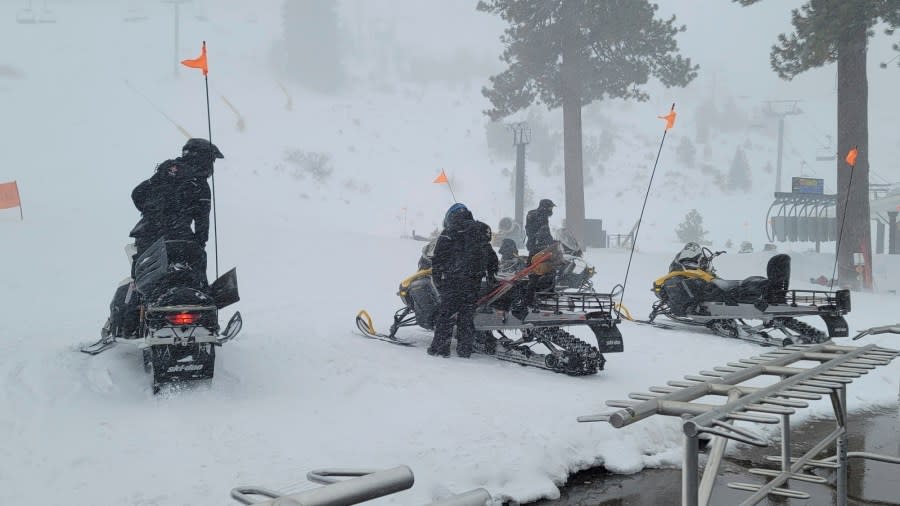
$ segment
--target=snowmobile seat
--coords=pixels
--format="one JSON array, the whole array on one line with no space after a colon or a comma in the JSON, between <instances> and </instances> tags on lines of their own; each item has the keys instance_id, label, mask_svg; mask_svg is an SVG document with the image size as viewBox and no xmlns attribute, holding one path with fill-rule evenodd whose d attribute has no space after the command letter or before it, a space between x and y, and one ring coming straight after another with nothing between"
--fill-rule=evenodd
<instances>
[{"instance_id":1,"label":"snowmobile seat","mask_svg":"<svg viewBox=\"0 0 900 506\"><path fill-rule=\"evenodd\" d=\"M722 297L726 302L735 303L752 303L757 301L767 293L769 282L768 278L759 276L752 276L741 280L726 280L717 278L712 281L712 284L721 291Z\"/></svg>"}]
</instances>

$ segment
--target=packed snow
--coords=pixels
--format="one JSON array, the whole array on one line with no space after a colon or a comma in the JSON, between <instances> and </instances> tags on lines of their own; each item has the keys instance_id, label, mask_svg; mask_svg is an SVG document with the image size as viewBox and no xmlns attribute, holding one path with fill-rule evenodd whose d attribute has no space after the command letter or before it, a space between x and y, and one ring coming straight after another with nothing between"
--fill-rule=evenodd
<instances>
[{"instance_id":1,"label":"packed snow","mask_svg":"<svg viewBox=\"0 0 900 506\"><path fill-rule=\"evenodd\" d=\"M383 331L398 305L397 284L414 270L423 243L397 237L413 229L427 235L451 202L446 187L429 183L443 167L458 182L453 191L491 226L512 207L503 161L488 161L479 85L405 84L365 87L334 96L319 96L286 83L295 107L288 111L266 56L279 25L278 2L259 2L257 9L232 0L206 24L184 16L179 55L195 57L202 38L209 42L213 140L227 156L215 166L219 272L237 265L245 330L217 353L216 376L210 385L167 389L154 397L137 348L125 343L93 358L77 350L97 338L116 284L129 270L122 249L138 216L128 194L160 161L177 155L185 139L154 107L165 111L194 136L207 135L202 76L188 68L172 79L171 10L163 4L151 8L148 23L122 24L120 1L55 6L59 22L52 26L16 25L12 4L2 4L1 63L17 72L0 74L0 182L18 180L25 220L14 209L0 212L0 504L227 505L229 489L250 483L289 493L311 487L304 475L314 467L413 468L416 486L378 504L417 504L483 486L496 498L523 502L556 495L570 472L599 465L623 474L649 467L680 465L681 431L675 419L650 419L618 431L605 424L576 424L577 416L606 411L604 401L766 350L757 346L700 332L669 331L623 322L625 353L607 355L606 371L577 379L475 355L470 360L428 357L429 332L407 329L415 347L399 347L361 337L352 321L358 310L367 309ZM745 240L742 222L761 223L770 193L682 200L654 189L623 303L637 316L647 315L653 297L649 289L680 247L671 230L691 207L702 206L718 250L726 239ZM636 219L651 164L622 150L615 158L628 172L588 189L590 214L608 217L614 232L627 233ZM853 293L850 332L897 321L900 261L876 256L877 293ZM856 380L847 391L851 410L898 405L899 361ZM679 90L668 90L652 104L611 106L653 144L661 133L660 114ZM720 275L736 279L764 273L768 254L761 252L762 231L755 230L756 254L727 254L716 260ZM812 289L808 279L831 273L833 255L810 253L808 244L794 246L792 285ZM594 285L605 291L622 282L628 251L591 249L586 258L598 269ZM305 153L327 153L334 171L321 182L296 161ZM561 177L542 173L529 183L561 202ZM470 9L452 21L471 18L483 33L503 29ZM863 341L900 348L900 339L888 334ZM826 399L801 413L801 418L830 412ZM661 171L674 164L674 144L662 151ZM247 123L242 132L222 95L236 106ZM753 176L768 188L771 175ZM209 267L215 270L211 240Z\"/></svg>"}]
</instances>

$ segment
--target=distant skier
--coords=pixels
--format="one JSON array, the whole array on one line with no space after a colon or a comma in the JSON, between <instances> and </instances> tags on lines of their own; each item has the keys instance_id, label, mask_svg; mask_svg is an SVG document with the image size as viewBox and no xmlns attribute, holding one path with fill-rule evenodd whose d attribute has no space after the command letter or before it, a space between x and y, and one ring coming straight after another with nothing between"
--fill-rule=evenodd
<instances>
[{"instance_id":1,"label":"distant skier","mask_svg":"<svg viewBox=\"0 0 900 506\"><path fill-rule=\"evenodd\" d=\"M554 241L549 225L549 218L552 216L555 205L550 199L541 199L537 208L528 212L526 218L526 227L527 240L526 245L529 256L529 262L534 255L540 251L551 245Z\"/></svg>"},{"instance_id":2,"label":"distant skier","mask_svg":"<svg viewBox=\"0 0 900 506\"><path fill-rule=\"evenodd\" d=\"M428 349L430 355L449 357L454 326L457 331L457 355L466 358L472 354L475 334L474 321L475 306L481 281L486 269L482 244L484 240L484 230L474 219L471 212L463 204L457 203L450 207L445 215L443 231L436 242L431 263L433 281L440 295L440 303L436 317L434 338Z\"/></svg>"}]
</instances>

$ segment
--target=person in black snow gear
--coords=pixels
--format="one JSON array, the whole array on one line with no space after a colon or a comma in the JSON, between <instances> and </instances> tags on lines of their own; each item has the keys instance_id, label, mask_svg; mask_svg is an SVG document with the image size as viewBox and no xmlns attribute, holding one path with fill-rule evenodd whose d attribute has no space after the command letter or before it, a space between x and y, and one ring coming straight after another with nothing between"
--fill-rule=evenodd
<instances>
[{"instance_id":1,"label":"person in black snow gear","mask_svg":"<svg viewBox=\"0 0 900 506\"><path fill-rule=\"evenodd\" d=\"M490 226L485 223L480 221L476 221L478 236L480 240L481 260L481 264L478 272L474 274L480 283L482 277L486 278L488 285L492 285L496 283L496 276L499 270L499 263L497 255L491 244L493 234Z\"/></svg>"},{"instance_id":2,"label":"person in black snow gear","mask_svg":"<svg viewBox=\"0 0 900 506\"><path fill-rule=\"evenodd\" d=\"M513 274L524 268L526 265L526 261L523 257L519 256L515 241L511 239L504 239L499 249L500 256L499 265L499 272L506 274Z\"/></svg>"},{"instance_id":3,"label":"person in black snow gear","mask_svg":"<svg viewBox=\"0 0 900 506\"><path fill-rule=\"evenodd\" d=\"M549 218L552 216L555 205L550 199L541 199L537 208L528 212L526 218L526 231L527 237L526 246L529 256L529 263L534 255L540 251L551 245L554 241L549 225Z\"/></svg>"},{"instance_id":4,"label":"person in black snow gear","mask_svg":"<svg viewBox=\"0 0 900 506\"><path fill-rule=\"evenodd\" d=\"M182 149L182 156L172 160L167 160L158 165L153 176L139 184L132 192L132 199L136 207L141 213L141 218L129 235L135 239L136 252L132 258L132 278L134 277L136 260L158 239L195 241L203 250L208 239L211 204L211 191L206 179L212 175L214 160L224 157L219 149L207 140L197 138L188 140ZM139 299L130 284L118 287L110 307L112 314L104 331L118 336L133 336L137 331ZM205 251L195 261L200 285L208 286L206 272L206 257Z\"/></svg>"},{"instance_id":5,"label":"person in black snow gear","mask_svg":"<svg viewBox=\"0 0 900 506\"><path fill-rule=\"evenodd\" d=\"M135 259L159 238L164 237L168 240L193 240L204 249L208 240L211 204L211 193L207 178L212 175L214 161L224 157L218 148L205 139L194 138L187 141L182 150L182 157L162 162L152 177L139 184L132 192L132 199L136 207L142 214L141 219L130 235L136 239L135 244L137 251ZM206 261L205 253L202 258L197 259L199 271L206 277Z\"/></svg>"},{"instance_id":6,"label":"person in black snow gear","mask_svg":"<svg viewBox=\"0 0 900 506\"><path fill-rule=\"evenodd\" d=\"M457 203L449 208L444 218L444 229L436 242L432 259L432 279L440 296L440 302L436 318L434 339L428 349L429 355L449 356L454 326L457 332L457 355L466 358L472 354L475 333L474 322L474 312L481 280L487 270L484 266L483 230L474 219L471 212L462 204Z\"/></svg>"}]
</instances>

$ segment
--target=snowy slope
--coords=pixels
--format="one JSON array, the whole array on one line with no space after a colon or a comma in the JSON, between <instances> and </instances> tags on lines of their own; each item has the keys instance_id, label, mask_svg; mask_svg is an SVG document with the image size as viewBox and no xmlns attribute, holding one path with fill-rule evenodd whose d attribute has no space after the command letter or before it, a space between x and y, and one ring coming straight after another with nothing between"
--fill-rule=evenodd
<instances>
[{"instance_id":1,"label":"snowy slope","mask_svg":"<svg viewBox=\"0 0 900 506\"><path fill-rule=\"evenodd\" d=\"M122 247L137 216L127 195L161 160L176 155L184 137L126 84L126 80L198 137L206 130L200 75L183 70L179 79L171 79L170 11L160 4L146 24L124 25L115 2L57 6L58 26L14 25L12 6L3 4L2 48L0 62L18 69L23 77L0 79L0 181L19 180L26 220L19 223L16 211L0 211L0 502L151 505L228 503L228 489L243 483L290 491L306 488L305 471L322 466L386 467L406 463L417 473L414 489L384 503L411 504L484 485L493 495L522 501L552 495L570 471L600 464L620 473L679 462L680 431L672 421L648 421L618 432L605 425L576 425L575 416L601 411L605 400L761 351L755 346L702 334L672 333L623 323L627 353L608 356L607 371L591 378L572 378L484 358L442 360L426 356L427 332L408 332L421 346L403 349L357 336L352 317L366 307L383 328L397 305L396 286L414 267L422 243L396 239L404 229L397 217L403 206L419 232L430 230L450 201L443 186L429 184L441 166L460 179L456 189L485 220L493 221L507 212L499 167L490 166L483 139L483 101L477 88L397 84L391 93L363 87L333 98L314 95L288 84L296 109L288 112L265 56L279 22L275 1L252 10L233 0L206 25L184 16L181 53L192 58L204 37L210 44L213 139L228 157L216 166L220 270L238 266L245 327L240 339L222 348L211 389L191 388L153 397L137 351L125 345L93 358L75 351L97 335L116 282L128 273ZM649 235L635 259L625 303L637 315L649 311L649 281L661 274L673 254L672 244ZM849 390L852 408L896 402L900 369L895 363L857 381ZM896 296L855 295L851 329L895 321ZM298 177L286 153L293 150L330 154L335 173L327 182ZM588 255L598 268L597 285L606 289L619 282L628 257L624 251L593 251ZM765 255L726 255L718 263L722 275L737 278L763 272ZM798 284L831 268L829 256L797 255L793 281ZM242 112L248 128L241 133L220 92ZM636 214L634 195L621 197L633 211L615 205L610 194L610 213ZM680 215L661 201L647 212ZM891 345L889 337L870 340Z\"/></svg>"}]
</instances>

